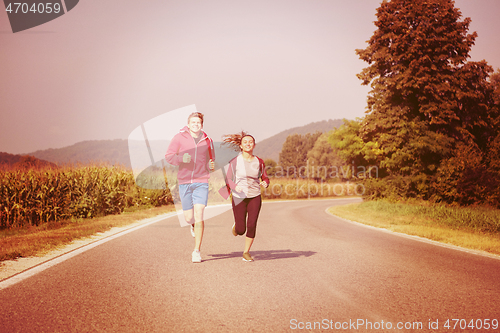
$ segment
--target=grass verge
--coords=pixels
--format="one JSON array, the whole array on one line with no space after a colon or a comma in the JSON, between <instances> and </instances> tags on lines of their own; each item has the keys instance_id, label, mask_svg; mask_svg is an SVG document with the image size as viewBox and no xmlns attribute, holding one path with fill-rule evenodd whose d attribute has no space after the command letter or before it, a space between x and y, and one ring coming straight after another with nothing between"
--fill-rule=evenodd
<instances>
[{"instance_id":1,"label":"grass verge","mask_svg":"<svg viewBox=\"0 0 500 333\"><path fill-rule=\"evenodd\" d=\"M8 229L0 231L0 261L8 260L23 257L39 256L68 244L75 240L86 238L109 230L114 227L124 227L140 220L175 211L175 205L167 205L159 207L138 209L122 213L123 214L105 216L92 219L77 219L43 224L42 226L17 229Z\"/></svg>"},{"instance_id":2,"label":"grass verge","mask_svg":"<svg viewBox=\"0 0 500 333\"><path fill-rule=\"evenodd\" d=\"M493 254L500 255L500 210L480 207L449 207L442 205L432 205L424 202L404 203L392 203L379 200L332 207L328 211L332 214L353 221L410 235L420 236L425 238L470 249L485 251Z\"/></svg>"}]
</instances>

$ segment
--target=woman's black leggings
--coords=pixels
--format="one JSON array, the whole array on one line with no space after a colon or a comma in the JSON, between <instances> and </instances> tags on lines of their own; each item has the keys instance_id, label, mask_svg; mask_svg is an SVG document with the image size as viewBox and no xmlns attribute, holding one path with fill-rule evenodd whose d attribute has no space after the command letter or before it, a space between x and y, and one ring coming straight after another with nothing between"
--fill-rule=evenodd
<instances>
[{"instance_id":1,"label":"woman's black leggings","mask_svg":"<svg viewBox=\"0 0 500 333\"><path fill-rule=\"evenodd\" d=\"M246 198L242 199L233 197L232 202L233 211L235 222L235 229L238 235L243 235L247 230L246 237L251 238L255 238L257 221L260 211L262 202L261 199L261 195L251 198Z\"/></svg>"}]
</instances>

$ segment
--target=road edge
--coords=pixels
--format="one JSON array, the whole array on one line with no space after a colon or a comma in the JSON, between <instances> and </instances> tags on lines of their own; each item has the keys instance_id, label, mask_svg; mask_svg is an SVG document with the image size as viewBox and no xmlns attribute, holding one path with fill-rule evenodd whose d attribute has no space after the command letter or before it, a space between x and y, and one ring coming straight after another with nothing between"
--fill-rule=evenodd
<instances>
[{"instance_id":1,"label":"road edge","mask_svg":"<svg viewBox=\"0 0 500 333\"><path fill-rule=\"evenodd\" d=\"M30 265L29 263L21 268L12 268L12 272L8 275L0 280L0 290L7 288L50 267L54 266L68 259L102 244L126 234L173 216L177 215L177 212L172 212L141 220L124 227L115 227L103 233L92 236L84 239L80 239L58 249L50 252L42 257L37 257L23 258L6 261L4 262L8 267L9 263L14 265L21 260L31 260L35 263Z\"/></svg>"},{"instance_id":2,"label":"road edge","mask_svg":"<svg viewBox=\"0 0 500 333\"><path fill-rule=\"evenodd\" d=\"M326 208L325 212L329 215L344 221L350 223L362 226L383 232L389 233L395 235L406 238L434 245L456 250L476 255L487 257L498 260L500 260L500 256L485 251L466 248L451 244L441 242L418 236L397 232L380 227L376 227L359 222L354 221L343 218L333 214L328 211L333 206Z\"/></svg>"}]
</instances>

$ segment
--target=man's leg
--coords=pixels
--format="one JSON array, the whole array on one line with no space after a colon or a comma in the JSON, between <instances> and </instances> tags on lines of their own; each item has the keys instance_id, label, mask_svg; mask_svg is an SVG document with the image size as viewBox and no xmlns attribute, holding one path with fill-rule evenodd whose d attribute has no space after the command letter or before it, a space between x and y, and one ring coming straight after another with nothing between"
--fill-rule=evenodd
<instances>
[{"instance_id":1,"label":"man's leg","mask_svg":"<svg viewBox=\"0 0 500 333\"><path fill-rule=\"evenodd\" d=\"M183 210L184 217L186 222L191 225L194 224L193 200L193 191L190 185L191 184L183 184L179 185L179 194Z\"/></svg>"},{"instance_id":2,"label":"man's leg","mask_svg":"<svg viewBox=\"0 0 500 333\"><path fill-rule=\"evenodd\" d=\"M188 224L193 224L194 222L193 217L194 219L194 214L193 209L189 209L191 210L183 210L184 215L185 219Z\"/></svg>"},{"instance_id":3,"label":"man's leg","mask_svg":"<svg viewBox=\"0 0 500 333\"><path fill-rule=\"evenodd\" d=\"M185 219L186 222L191 225L190 228L191 233L193 237L195 237L194 230L194 214L193 209L189 209L191 210L183 210L184 215Z\"/></svg>"},{"instance_id":4,"label":"man's leg","mask_svg":"<svg viewBox=\"0 0 500 333\"><path fill-rule=\"evenodd\" d=\"M202 240L204 231L204 222L203 217L204 213L205 205L201 204L195 204L194 207L194 219L195 225L194 223L195 237L195 247L194 249L199 251L201 247Z\"/></svg>"},{"instance_id":5,"label":"man's leg","mask_svg":"<svg viewBox=\"0 0 500 333\"><path fill-rule=\"evenodd\" d=\"M193 193L194 215L194 221L195 247L192 255L193 257L193 262L201 262L200 250L204 231L204 209L207 204L208 194L208 183L194 183L193 186Z\"/></svg>"}]
</instances>

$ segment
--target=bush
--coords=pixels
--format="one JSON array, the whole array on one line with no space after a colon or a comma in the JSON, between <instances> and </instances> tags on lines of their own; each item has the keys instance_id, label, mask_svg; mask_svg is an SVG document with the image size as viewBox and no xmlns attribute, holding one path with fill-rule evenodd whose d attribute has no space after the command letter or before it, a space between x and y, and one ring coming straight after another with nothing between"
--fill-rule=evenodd
<instances>
[{"instance_id":1,"label":"bush","mask_svg":"<svg viewBox=\"0 0 500 333\"><path fill-rule=\"evenodd\" d=\"M432 193L431 200L437 202L442 202L450 204L456 204L464 206L476 204L477 205L490 205L499 207L499 203L495 194L498 190L499 183L498 178L492 170L488 168L485 162L483 153L478 149L471 145L460 144L455 151L453 156L447 159L442 161L439 167L432 183Z\"/></svg>"},{"instance_id":2,"label":"bush","mask_svg":"<svg viewBox=\"0 0 500 333\"><path fill-rule=\"evenodd\" d=\"M395 202L405 198L426 199L429 191L428 177L424 174L416 174L418 175L406 176L390 176L380 179L376 178L370 179L366 179L363 184L365 185L366 191L365 198L371 200L384 198L392 202Z\"/></svg>"}]
</instances>

